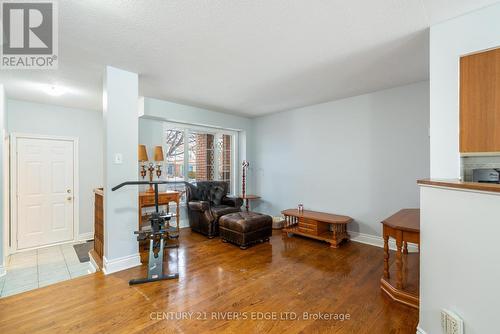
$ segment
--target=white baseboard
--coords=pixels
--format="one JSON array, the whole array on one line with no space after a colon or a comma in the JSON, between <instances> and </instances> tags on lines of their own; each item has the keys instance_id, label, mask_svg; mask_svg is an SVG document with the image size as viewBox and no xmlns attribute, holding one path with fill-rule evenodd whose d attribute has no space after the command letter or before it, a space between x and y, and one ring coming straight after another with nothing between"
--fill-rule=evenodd
<instances>
[{"instance_id":1,"label":"white baseboard","mask_svg":"<svg viewBox=\"0 0 500 334\"><path fill-rule=\"evenodd\" d=\"M5 266L1 265L0 266L0 277L5 276L6 274L6 270Z\"/></svg>"},{"instance_id":2,"label":"white baseboard","mask_svg":"<svg viewBox=\"0 0 500 334\"><path fill-rule=\"evenodd\" d=\"M86 233L82 233L78 235L78 241L85 241L94 239L94 234L93 232L90 232Z\"/></svg>"},{"instance_id":3,"label":"white baseboard","mask_svg":"<svg viewBox=\"0 0 500 334\"><path fill-rule=\"evenodd\" d=\"M353 231L348 231L349 235L351 236L351 240L357 242L366 244L383 248L383 238L379 236L361 233ZM409 243L408 246L408 252L418 252L417 245ZM392 250L396 250L395 240L391 238L389 241L389 248Z\"/></svg>"},{"instance_id":4,"label":"white baseboard","mask_svg":"<svg viewBox=\"0 0 500 334\"><path fill-rule=\"evenodd\" d=\"M138 253L115 259L109 260L105 257L103 257L103 271L105 275L106 275L120 271L137 266L141 265L140 255L141 254Z\"/></svg>"},{"instance_id":5,"label":"white baseboard","mask_svg":"<svg viewBox=\"0 0 500 334\"><path fill-rule=\"evenodd\" d=\"M89 256L90 258L88 271L90 272L88 273L94 273L96 272L98 268L96 264L94 262L92 256Z\"/></svg>"},{"instance_id":6,"label":"white baseboard","mask_svg":"<svg viewBox=\"0 0 500 334\"><path fill-rule=\"evenodd\" d=\"M419 326L417 326L416 334L428 334Z\"/></svg>"}]
</instances>

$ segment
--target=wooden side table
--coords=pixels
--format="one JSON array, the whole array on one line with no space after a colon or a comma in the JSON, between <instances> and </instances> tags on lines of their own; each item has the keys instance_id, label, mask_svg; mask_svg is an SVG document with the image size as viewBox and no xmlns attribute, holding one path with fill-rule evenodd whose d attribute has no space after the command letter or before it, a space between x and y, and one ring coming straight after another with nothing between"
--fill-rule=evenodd
<instances>
[{"instance_id":1,"label":"wooden side table","mask_svg":"<svg viewBox=\"0 0 500 334\"><path fill-rule=\"evenodd\" d=\"M239 196L239 198L243 199L245 202L245 207L247 212L248 212L250 207L249 204L249 200L256 200L261 198L260 196L256 195L247 194L244 196Z\"/></svg>"},{"instance_id":2,"label":"wooden side table","mask_svg":"<svg viewBox=\"0 0 500 334\"><path fill-rule=\"evenodd\" d=\"M168 191L166 192L159 192L158 201L158 205L167 205L167 213L168 211L168 206L170 202L176 202L176 218L177 232L179 232L180 222L180 201L181 193L176 191ZM139 192L139 230L141 229L142 217L142 212L143 208L148 207L155 207L155 196L154 192ZM141 242L139 246L139 250L141 259L141 262L146 263L148 262L149 250L148 251L149 244ZM167 250L165 248L165 253Z\"/></svg>"},{"instance_id":3,"label":"wooden side table","mask_svg":"<svg viewBox=\"0 0 500 334\"><path fill-rule=\"evenodd\" d=\"M158 205L167 205L171 202L176 202L176 219L177 229L179 232L180 220L180 192L174 191L169 191L165 192L160 192L158 198ZM155 196L154 192L139 192L139 229L142 221L142 209L146 207L155 207Z\"/></svg>"},{"instance_id":4,"label":"wooden side table","mask_svg":"<svg viewBox=\"0 0 500 334\"><path fill-rule=\"evenodd\" d=\"M394 300L404 304L415 308L419 308L419 253L415 253L409 254L407 246L408 242L420 245L420 209L403 209L382 222L383 228L384 250L384 271L381 280L381 289ZM390 256L388 243L390 236L396 240L396 257L395 266L389 266L389 262Z\"/></svg>"}]
</instances>

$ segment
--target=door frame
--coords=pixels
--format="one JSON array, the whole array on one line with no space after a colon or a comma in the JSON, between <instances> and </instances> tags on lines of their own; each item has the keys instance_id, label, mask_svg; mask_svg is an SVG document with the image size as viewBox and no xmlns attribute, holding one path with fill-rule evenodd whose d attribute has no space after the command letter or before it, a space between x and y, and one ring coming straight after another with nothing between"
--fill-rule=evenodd
<instances>
[{"instance_id":1,"label":"door frame","mask_svg":"<svg viewBox=\"0 0 500 334\"><path fill-rule=\"evenodd\" d=\"M19 252L48 247L55 245L75 242L78 240L79 226L79 173L78 165L79 167L78 155L79 141L78 137L44 135L21 133L11 133L10 138L10 172L10 182L11 186L10 197L11 214L10 231L11 242L10 249L10 254ZM17 139L32 139L49 140L68 141L73 143L73 202L74 206L73 215L73 240L56 243L37 247L27 248L20 250L19 251L17 234L18 230L18 201L17 190L18 186L17 171L18 166L17 161Z\"/></svg>"}]
</instances>

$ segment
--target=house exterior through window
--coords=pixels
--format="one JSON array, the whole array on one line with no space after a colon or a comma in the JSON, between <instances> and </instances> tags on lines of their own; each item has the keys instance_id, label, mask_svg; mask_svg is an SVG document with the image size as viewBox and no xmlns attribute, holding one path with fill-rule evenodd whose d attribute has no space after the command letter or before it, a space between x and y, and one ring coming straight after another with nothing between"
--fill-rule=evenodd
<instances>
[{"instance_id":1,"label":"house exterior through window","mask_svg":"<svg viewBox=\"0 0 500 334\"><path fill-rule=\"evenodd\" d=\"M229 190L232 195L236 194L236 189L235 176L237 172L236 154L237 132L228 130L216 129L172 123L164 123L164 147L166 164L165 168L166 174L166 180L173 181L186 181L190 182L219 180L228 182L229 186Z\"/></svg>"}]
</instances>

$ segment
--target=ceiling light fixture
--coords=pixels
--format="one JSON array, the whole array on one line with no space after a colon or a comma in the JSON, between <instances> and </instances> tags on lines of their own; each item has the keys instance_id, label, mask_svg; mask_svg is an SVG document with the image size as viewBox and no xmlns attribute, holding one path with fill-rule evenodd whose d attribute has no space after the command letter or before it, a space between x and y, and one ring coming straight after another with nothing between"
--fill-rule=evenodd
<instances>
[{"instance_id":1,"label":"ceiling light fixture","mask_svg":"<svg viewBox=\"0 0 500 334\"><path fill-rule=\"evenodd\" d=\"M45 86L43 90L48 94L52 96L60 96L66 93L67 91L67 89L63 87L59 86L51 85Z\"/></svg>"}]
</instances>

